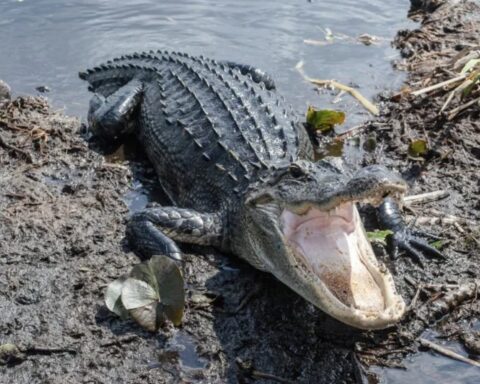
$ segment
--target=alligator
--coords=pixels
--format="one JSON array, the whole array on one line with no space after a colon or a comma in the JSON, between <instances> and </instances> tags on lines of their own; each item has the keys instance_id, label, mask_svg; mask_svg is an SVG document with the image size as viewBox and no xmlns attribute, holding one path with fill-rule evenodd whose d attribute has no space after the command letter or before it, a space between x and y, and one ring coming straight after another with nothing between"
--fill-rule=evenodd
<instances>
[{"instance_id":1,"label":"alligator","mask_svg":"<svg viewBox=\"0 0 480 384\"><path fill-rule=\"evenodd\" d=\"M81 73L80 78L87 81L92 92L88 120L93 135L106 141L118 142L132 134L137 137L157 173L161 186L171 201L171 206L152 206L133 214L127 223L127 237L132 248L142 257L165 255L181 263L182 253L177 242L212 246L243 259L258 269L270 273L311 303L333 317L351 326L363 329L382 329L399 322L405 310L404 300L397 292L391 273L376 257L368 240L356 204L368 203L378 207L380 222L394 232L390 242L395 250L402 249L419 260L425 256L441 256L439 252L428 245L424 237L407 227L399 212L399 204L408 187L401 177L379 165L369 166L355 171L347 169L338 158L325 158L314 162L314 147L305 126L278 92L271 76L252 66L165 51L152 51L122 56Z\"/></svg>"}]
</instances>

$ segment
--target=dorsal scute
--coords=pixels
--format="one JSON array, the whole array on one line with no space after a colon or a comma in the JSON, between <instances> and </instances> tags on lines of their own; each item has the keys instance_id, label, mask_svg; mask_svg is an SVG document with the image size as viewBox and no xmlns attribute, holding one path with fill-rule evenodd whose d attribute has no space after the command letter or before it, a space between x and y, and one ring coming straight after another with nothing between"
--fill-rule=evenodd
<instances>
[{"instance_id":1,"label":"dorsal scute","mask_svg":"<svg viewBox=\"0 0 480 384\"><path fill-rule=\"evenodd\" d=\"M154 82L156 91L152 91L152 111L149 115L154 117L158 114L158 125L163 121L172 132L172 139L189 141L193 152L197 153L203 168L210 169L209 164L220 172L215 163L225 168L226 186L234 184L248 184L249 180L262 170L267 170L279 161L284 162L295 158L299 142L291 111L283 99L274 91L267 90L263 81L256 82L247 70L244 75L238 67L227 65L223 62L177 52L170 52L158 50L124 55L85 72L81 75L90 83L93 90L102 89L102 84L109 84L103 88L110 91L125 84L131 78L145 75L147 84ZM157 108L160 113L153 112Z\"/></svg>"}]
</instances>

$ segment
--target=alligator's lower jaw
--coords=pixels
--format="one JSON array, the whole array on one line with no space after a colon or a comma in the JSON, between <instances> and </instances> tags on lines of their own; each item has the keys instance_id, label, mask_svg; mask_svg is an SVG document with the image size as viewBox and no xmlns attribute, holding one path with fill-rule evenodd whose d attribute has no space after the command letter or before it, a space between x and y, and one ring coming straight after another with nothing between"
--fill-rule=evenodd
<instances>
[{"instance_id":1,"label":"alligator's lower jaw","mask_svg":"<svg viewBox=\"0 0 480 384\"><path fill-rule=\"evenodd\" d=\"M330 315L347 324L362 329L379 329L388 327L397 322L403 315L405 308L403 300L396 292L392 276L384 266L380 266L368 240L355 204L350 202L342 204L333 210L325 212L312 207L304 215L298 215L286 209L282 212L283 231L286 244L290 249L295 262L300 268L300 280L294 289L303 296Z\"/></svg>"}]
</instances>

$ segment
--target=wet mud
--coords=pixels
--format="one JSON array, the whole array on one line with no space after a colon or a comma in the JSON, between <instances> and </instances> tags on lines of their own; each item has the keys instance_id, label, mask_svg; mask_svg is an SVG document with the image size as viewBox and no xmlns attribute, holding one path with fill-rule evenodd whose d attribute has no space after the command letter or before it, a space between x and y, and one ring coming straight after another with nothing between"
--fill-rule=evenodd
<instances>
[{"instance_id":1,"label":"wet mud","mask_svg":"<svg viewBox=\"0 0 480 384\"><path fill-rule=\"evenodd\" d=\"M162 195L156 191L154 171L131 144L123 153L106 151L87 139L88 131L79 121L52 109L43 98L23 97L0 102L0 345L14 344L17 349L0 349L0 382L9 383L276 383L335 383L378 382L381 378L374 367L403 367L405 357L423 349L417 339L432 334L461 343L474 359L479 340L474 319L478 318L480 307L477 295L480 259L478 222L480 218L480 141L479 107L475 105L449 121L438 114L445 100L441 92L416 99L405 93L382 95L383 115L358 132L360 142L375 136L375 149L364 153L362 163L382 163L401 172L411 184L411 194L443 189L450 193L446 199L409 206L405 213L410 221L422 221L421 228L442 235L445 260L425 259L423 268L407 257L391 260L383 246L375 246L379 257L389 266L411 310L398 326L379 332L360 332L331 319L267 274L261 273L234 257L200 247L183 247L186 257L184 269L188 302L182 327L166 326L156 334L146 332L133 322L122 320L105 308L103 296L107 284L129 270L139 259L131 252L123 236L129 211L140 209L153 198L162 203ZM399 32L394 43L405 57L396 64L409 72L406 86L415 89L449 78L448 62L467 45L479 45L480 9L472 3L461 2L452 7L450 3L414 1L410 15L420 22L417 30ZM407 156L409 141L420 136L429 140L430 151L422 161ZM366 222L373 228L376 222L365 208ZM471 370L465 370L465 383L471 379ZM458 219L447 221L446 213Z\"/></svg>"}]
</instances>

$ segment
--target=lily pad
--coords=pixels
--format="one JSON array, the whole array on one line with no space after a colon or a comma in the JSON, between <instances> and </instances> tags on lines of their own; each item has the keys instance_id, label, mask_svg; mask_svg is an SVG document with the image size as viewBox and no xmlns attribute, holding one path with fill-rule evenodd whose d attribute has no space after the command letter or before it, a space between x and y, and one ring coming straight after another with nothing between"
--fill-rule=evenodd
<instances>
[{"instance_id":1,"label":"lily pad","mask_svg":"<svg viewBox=\"0 0 480 384\"><path fill-rule=\"evenodd\" d=\"M332 129L335 125L339 124L343 124L345 120L345 113L341 111L333 110L317 110L311 106L309 106L307 111L306 120L309 125L313 130L322 132L326 132Z\"/></svg>"},{"instance_id":2,"label":"lily pad","mask_svg":"<svg viewBox=\"0 0 480 384\"><path fill-rule=\"evenodd\" d=\"M122 287L121 298L124 307L128 310L134 309L150 305L151 304L160 301L160 298L157 291L151 285L144 281L133 278L128 278L124 283Z\"/></svg>"},{"instance_id":3,"label":"lily pad","mask_svg":"<svg viewBox=\"0 0 480 384\"><path fill-rule=\"evenodd\" d=\"M105 302L108 309L119 316L123 319L128 318L128 312L123 305L121 298L122 288L124 283L127 279L126 274L118 279L109 284L106 291L105 296Z\"/></svg>"},{"instance_id":4,"label":"lily pad","mask_svg":"<svg viewBox=\"0 0 480 384\"><path fill-rule=\"evenodd\" d=\"M167 318L175 324L173 325L180 325L183 315L185 299L184 284L183 275L175 262L168 258L160 256L154 256L149 260L149 264L156 277L156 280L158 284L158 291L162 300Z\"/></svg>"},{"instance_id":5,"label":"lily pad","mask_svg":"<svg viewBox=\"0 0 480 384\"><path fill-rule=\"evenodd\" d=\"M424 155L428 152L428 145L425 139L417 139L412 141L411 142L408 148L408 154L412 157L416 158L420 157Z\"/></svg>"},{"instance_id":6,"label":"lily pad","mask_svg":"<svg viewBox=\"0 0 480 384\"><path fill-rule=\"evenodd\" d=\"M157 302L153 302L147 305L129 310L131 317L146 330L152 332L156 332L162 324L164 324L166 320L165 312L161 304Z\"/></svg>"},{"instance_id":7,"label":"lily pad","mask_svg":"<svg viewBox=\"0 0 480 384\"><path fill-rule=\"evenodd\" d=\"M184 283L183 276L176 262L164 256L154 256L149 260L135 266L129 274L111 283L107 289L105 299L107 307L113 312L123 317L130 316L146 330L155 331L168 319L177 326L181 324L184 308L185 299L184 294Z\"/></svg>"}]
</instances>

